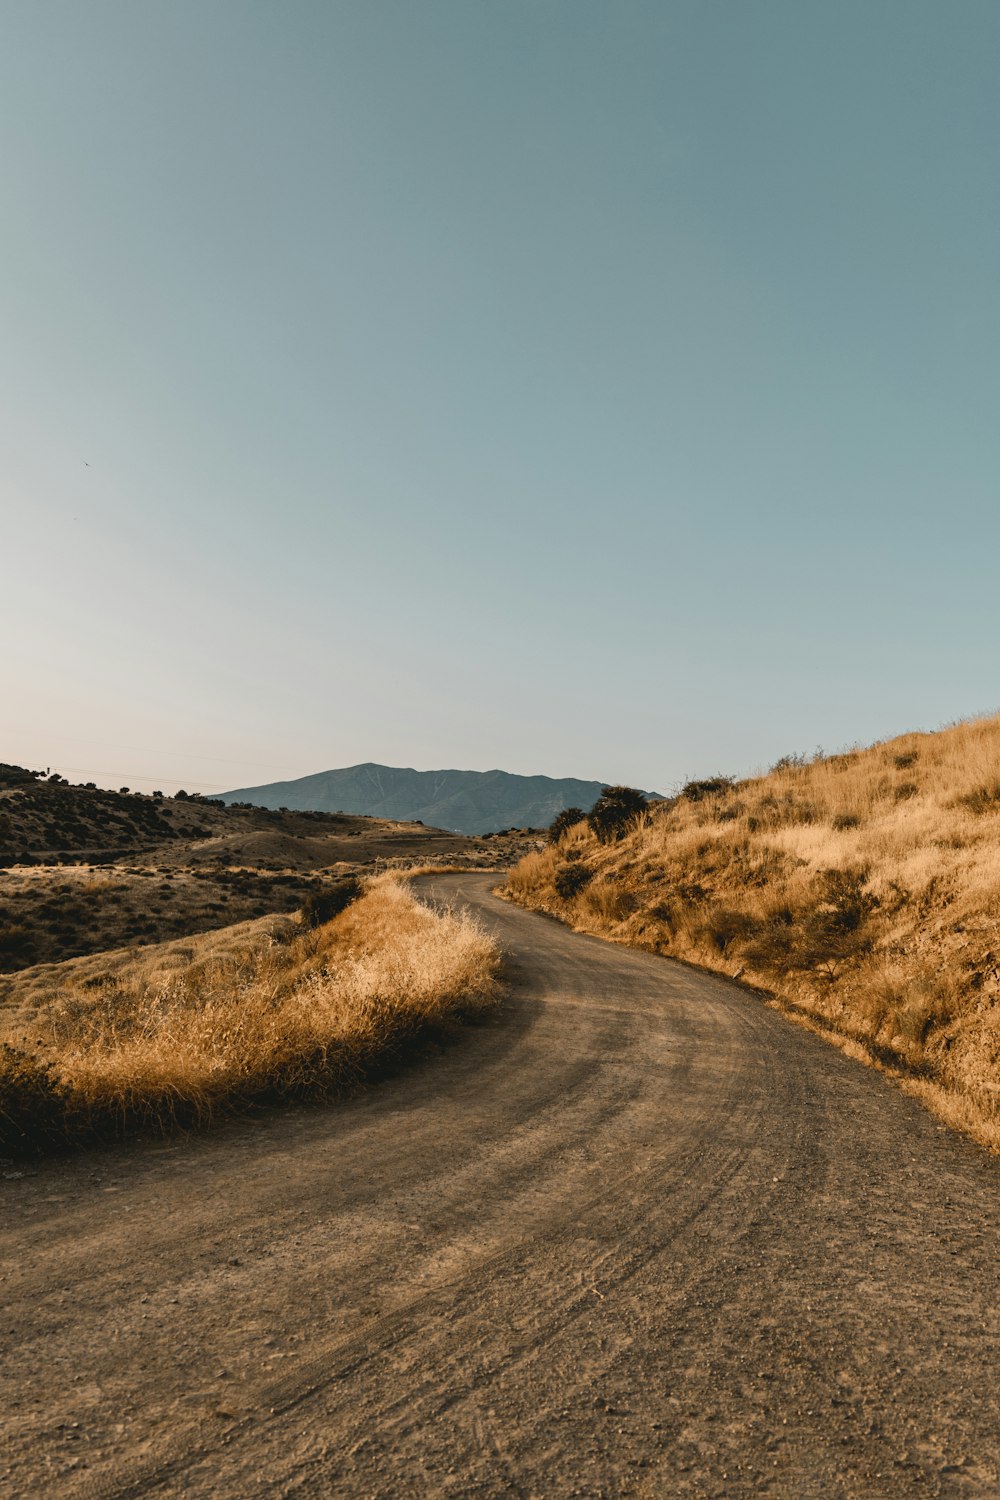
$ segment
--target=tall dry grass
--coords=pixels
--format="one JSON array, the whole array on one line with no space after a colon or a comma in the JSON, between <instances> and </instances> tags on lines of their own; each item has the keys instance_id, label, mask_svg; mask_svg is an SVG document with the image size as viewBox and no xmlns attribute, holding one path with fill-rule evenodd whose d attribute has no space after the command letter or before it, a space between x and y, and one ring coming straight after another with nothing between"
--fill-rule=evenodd
<instances>
[{"instance_id":1,"label":"tall dry grass","mask_svg":"<svg viewBox=\"0 0 1000 1500\"><path fill-rule=\"evenodd\" d=\"M285 933L264 934L237 950L164 972L152 959L121 967L104 982L71 983L33 1024L31 1039L9 1034L0 1050L0 1149L22 1150L62 1138L122 1131L128 1127L202 1123L218 1111L257 1102L332 1094L400 1057L419 1035L463 1011L485 1006L495 995L499 951L470 915L428 909L392 876L382 876L335 921L308 931L288 923Z\"/></svg>"},{"instance_id":2,"label":"tall dry grass","mask_svg":"<svg viewBox=\"0 0 1000 1500\"><path fill-rule=\"evenodd\" d=\"M929 734L912 734L863 750L788 765L700 798L682 796L648 810L619 844L599 845L584 822L567 832L557 845L523 859L507 878L507 893L522 904L551 911L584 930L698 963L759 985L847 1049L894 1074L947 1120L1000 1149L1000 719L996 716Z\"/></svg>"}]
</instances>

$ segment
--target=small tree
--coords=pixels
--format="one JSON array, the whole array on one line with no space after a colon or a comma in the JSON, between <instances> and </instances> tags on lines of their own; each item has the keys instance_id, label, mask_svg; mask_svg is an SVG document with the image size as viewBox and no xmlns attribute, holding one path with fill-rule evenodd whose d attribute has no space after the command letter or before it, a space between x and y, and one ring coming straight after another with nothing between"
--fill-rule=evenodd
<instances>
[{"instance_id":1,"label":"small tree","mask_svg":"<svg viewBox=\"0 0 1000 1500\"><path fill-rule=\"evenodd\" d=\"M553 820L548 829L548 842L553 844L558 843L561 837L572 827L578 823L584 821L587 816L583 810L577 807L569 807L559 812Z\"/></svg>"},{"instance_id":2,"label":"small tree","mask_svg":"<svg viewBox=\"0 0 1000 1500\"><path fill-rule=\"evenodd\" d=\"M589 826L601 843L614 842L624 837L630 825L647 807L646 798L640 790L626 786L607 786L602 789L601 795L588 816Z\"/></svg>"}]
</instances>

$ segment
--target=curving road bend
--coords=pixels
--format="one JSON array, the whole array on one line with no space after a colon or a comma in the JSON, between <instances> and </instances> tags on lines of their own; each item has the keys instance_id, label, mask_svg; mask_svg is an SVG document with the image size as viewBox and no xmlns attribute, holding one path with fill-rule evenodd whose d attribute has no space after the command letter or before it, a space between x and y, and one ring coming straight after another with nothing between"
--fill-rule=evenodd
<instances>
[{"instance_id":1,"label":"curving road bend","mask_svg":"<svg viewBox=\"0 0 1000 1500\"><path fill-rule=\"evenodd\" d=\"M995 1496L1000 1493L1000 1165L864 1070L725 981L574 933L490 896L493 877L468 875L432 881L434 896L475 906L504 943L512 996L497 1021L470 1029L442 1055L336 1108L278 1112L195 1139L144 1144L43 1165L0 1179L0 1493L5 1497L215 1496L702 1497Z\"/></svg>"}]
</instances>

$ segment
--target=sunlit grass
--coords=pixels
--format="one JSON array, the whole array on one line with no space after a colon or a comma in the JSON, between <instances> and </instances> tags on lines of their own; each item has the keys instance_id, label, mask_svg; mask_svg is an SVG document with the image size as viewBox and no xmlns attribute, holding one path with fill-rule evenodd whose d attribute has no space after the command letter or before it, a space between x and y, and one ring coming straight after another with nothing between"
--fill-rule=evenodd
<instances>
[{"instance_id":1,"label":"sunlit grass","mask_svg":"<svg viewBox=\"0 0 1000 1500\"><path fill-rule=\"evenodd\" d=\"M508 876L507 891L514 900L558 913L579 928L696 962L765 987L882 1067L896 1072L947 1120L1000 1148L1000 719L991 717L931 734L912 734L868 749L782 767L698 802L682 797L649 811L620 843L599 845L584 822L568 832L558 844L523 860ZM590 878L567 878L566 869L581 862Z\"/></svg>"},{"instance_id":2,"label":"sunlit grass","mask_svg":"<svg viewBox=\"0 0 1000 1500\"><path fill-rule=\"evenodd\" d=\"M218 956L209 944L203 959L193 939L194 956L184 966L164 971L155 954L118 968L105 980L69 981L57 1000L35 1016L30 1037L9 1033L0 1062L0 1145L14 1148L31 1143L34 1116L43 1117L45 1138L138 1126L202 1123L219 1110L253 1102L334 1094L405 1052L416 1037L463 1010L486 1005L495 994L499 951L471 916L428 909L393 877L380 877L340 918L309 931L287 922L284 932L257 935Z\"/></svg>"}]
</instances>

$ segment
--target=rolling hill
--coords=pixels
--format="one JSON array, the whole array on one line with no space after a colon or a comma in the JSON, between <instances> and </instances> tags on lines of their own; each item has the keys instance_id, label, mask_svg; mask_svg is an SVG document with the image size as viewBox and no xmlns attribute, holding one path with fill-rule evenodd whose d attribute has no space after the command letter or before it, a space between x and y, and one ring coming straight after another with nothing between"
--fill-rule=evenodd
<instances>
[{"instance_id":1,"label":"rolling hill","mask_svg":"<svg viewBox=\"0 0 1000 1500\"><path fill-rule=\"evenodd\" d=\"M264 807L364 814L377 817L422 822L438 828L469 834L489 833L512 827L545 827L559 812L574 805L588 811L600 795L602 782L517 775L502 771L418 770L366 763L355 766L325 771L293 780L234 790L219 794L226 803L245 802Z\"/></svg>"}]
</instances>

